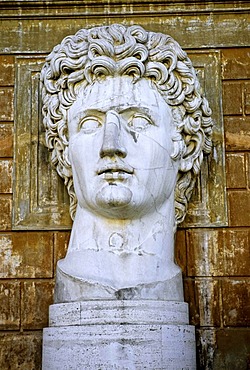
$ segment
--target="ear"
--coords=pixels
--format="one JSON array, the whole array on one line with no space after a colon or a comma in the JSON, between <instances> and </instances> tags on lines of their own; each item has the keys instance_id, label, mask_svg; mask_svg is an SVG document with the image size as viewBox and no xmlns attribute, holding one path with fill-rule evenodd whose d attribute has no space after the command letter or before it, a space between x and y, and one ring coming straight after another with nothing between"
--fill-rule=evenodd
<instances>
[{"instance_id":1,"label":"ear","mask_svg":"<svg viewBox=\"0 0 250 370\"><path fill-rule=\"evenodd\" d=\"M199 131L194 134L185 136L185 150L181 158L180 163L180 171L185 172L189 171L189 170L193 169L194 173L197 174L199 173L201 163L203 159L203 151L202 151L204 144L204 136L203 132L199 130Z\"/></svg>"},{"instance_id":2,"label":"ear","mask_svg":"<svg viewBox=\"0 0 250 370\"><path fill-rule=\"evenodd\" d=\"M185 111L184 107L180 106L174 106L176 107L171 107L172 112L173 124L173 132L172 137L173 147L171 155L171 158L174 160L182 159L186 151L186 146L183 134L182 133L184 122Z\"/></svg>"},{"instance_id":3,"label":"ear","mask_svg":"<svg viewBox=\"0 0 250 370\"><path fill-rule=\"evenodd\" d=\"M62 170L63 176L68 178L72 177L72 169L69 156L69 148L67 145L64 149L63 156Z\"/></svg>"},{"instance_id":4,"label":"ear","mask_svg":"<svg viewBox=\"0 0 250 370\"><path fill-rule=\"evenodd\" d=\"M186 147L185 142L180 133L175 132L173 136L172 137L173 147L171 155L171 158L174 160L182 159L184 154L186 150Z\"/></svg>"}]
</instances>

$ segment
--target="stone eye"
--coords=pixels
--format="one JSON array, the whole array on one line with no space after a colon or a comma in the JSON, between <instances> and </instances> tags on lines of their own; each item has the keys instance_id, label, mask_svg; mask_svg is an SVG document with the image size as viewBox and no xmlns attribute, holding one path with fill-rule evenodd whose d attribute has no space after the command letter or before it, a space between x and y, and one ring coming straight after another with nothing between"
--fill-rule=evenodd
<instances>
[{"instance_id":1,"label":"stone eye","mask_svg":"<svg viewBox=\"0 0 250 370\"><path fill-rule=\"evenodd\" d=\"M147 116L140 114L135 114L130 120L128 123L128 126L134 131L139 132L143 131L149 127L151 124L152 126L152 122Z\"/></svg>"},{"instance_id":2,"label":"stone eye","mask_svg":"<svg viewBox=\"0 0 250 370\"><path fill-rule=\"evenodd\" d=\"M85 118L81 120L80 124L80 128L84 133L89 134L93 133L101 126L101 122L100 121L97 117L91 116L89 117L85 117Z\"/></svg>"}]
</instances>

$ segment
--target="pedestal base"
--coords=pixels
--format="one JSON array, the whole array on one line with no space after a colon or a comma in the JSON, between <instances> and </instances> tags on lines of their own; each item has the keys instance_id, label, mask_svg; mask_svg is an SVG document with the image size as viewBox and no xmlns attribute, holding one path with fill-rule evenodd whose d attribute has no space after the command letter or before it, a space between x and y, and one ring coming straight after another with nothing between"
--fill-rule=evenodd
<instances>
[{"instance_id":1,"label":"pedestal base","mask_svg":"<svg viewBox=\"0 0 250 370\"><path fill-rule=\"evenodd\" d=\"M177 302L141 301L94 301L92 302L81 302L52 305L50 309L50 323L51 327L44 329L43 344L43 370L88 370L126 370L138 370L142 369L155 370L195 370L196 366L194 326L187 325L187 304Z\"/></svg>"}]
</instances>

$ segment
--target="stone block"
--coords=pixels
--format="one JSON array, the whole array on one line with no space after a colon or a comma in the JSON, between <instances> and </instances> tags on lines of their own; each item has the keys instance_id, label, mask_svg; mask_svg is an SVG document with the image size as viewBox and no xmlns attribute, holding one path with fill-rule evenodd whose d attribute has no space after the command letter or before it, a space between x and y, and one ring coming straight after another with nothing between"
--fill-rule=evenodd
<instances>
[{"instance_id":1,"label":"stone block","mask_svg":"<svg viewBox=\"0 0 250 370\"><path fill-rule=\"evenodd\" d=\"M211 328L203 328L196 330L196 337L197 359L197 369L200 370L215 370L214 365L214 358L216 347L216 330ZM217 368L217 370L221 370L221 368Z\"/></svg>"},{"instance_id":2,"label":"stone block","mask_svg":"<svg viewBox=\"0 0 250 370\"><path fill-rule=\"evenodd\" d=\"M213 327L215 326L220 327L220 310L219 287L219 281L211 278L193 279L184 279L184 292L185 300L189 305L189 310L190 324L200 326Z\"/></svg>"},{"instance_id":3,"label":"stone block","mask_svg":"<svg viewBox=\"0 0 250 370\"><path fill-rule=\"evenodd\" d=\"M45 328L43 339L43 370L93 369L112 370L138 369L153 370L151 369L172 370L186 369L189 370L196 370L194 331L194 327L187 325L125 325L94 325L74 326Z\"/></svg>"},{"instance_id":4,"label":"stone block","mask_svg":"<svg viewBox=\"0 0 250 370\"><path fill-rule=\"evenodd\" d=\"M143 1L139 2L134 1L115 2L101 1L99 9L99 2L73 2L70 8L68 2L62 1L59 7L52 7L49 2L40 7L26 6L22 3L14 2L11 8L6 5L2 12L2 36L0 42L0 52L11 52L28 53L39 50L44 53L48 53L54 45L66 35L67 31L72 33L84 26L90 27L94 25L124 22L131 24L137 23L149 29L160 32L164 29L171 35L175 35L176 39L190 49L206 48L232 47L232 55L238 45L243 46L249 44L248 13L248 1L238 1L234 3L224 2L220 3L216 1L212 3L202 1L197 3L172 1L160 2L155 0L148 2ZM20 24L17 19L23 22L20 30Z\"/></svg>"},{"instance_id":5,"label":"stone block","mask_svg":"<svg viewBox=\"0 0 250 370\"><path fill-rule=\"evenodd\" d=\"M33 333L18 333L0 334L0 370L41 370L41 351L42 337L41 332L35 332Z\"/></svg>"},{"instance_id":6,"label":"stone block","mask_svg":"<svg viewBox=\"0 0 250 370\"><path fill-rule=\"evenodd\" d=\"M140 300L136 301L132 300L113 300L106 301L98 300L93 300L89 301L73 302L55 304L51 305L49 309L49 323L50 327L54 326L62 327L76 325L92 325L99 324L103 325L118 324L124 325L125 324L143 325L152 324L169 324L184 325L188 324L188 306L186 302L163 301Z\"/></svg>"},{"instance_id":7,"label":"stone block","mask_svg":"<svg viewBox=\"0 0 250 370\"><path fill-rule=\"evenodd\" d=\"M231 190L228 192L229 214L229 225L232 226L250 226L250 191L237 191Z\"/></svg>"},{"instance_id":8,"label":"stone block","mask_svg":"<svg viewBox=\"0 0 250 370\"><path fill-rule=\"evenodd\" d=\"M19 254L21 253L16 253L13 249L13 245L12 236L9 232L9 234L5 233L4 235L3 232L0 236L0 278L8 278L18 276L18 271L22 262L22 255Z\"/></svg>"},{"instance_id":9,"label":"stone block","mask_svg":"<svg viewBox=\"0 0 250 370\"><path fill-rule=\"evenodd\" d=\"M0 125L0 157L12 157L13 155L13 126L9 123L3 123L1 124Z\"/></svg>"},{"instance_id":10,"label":"stone block","mask_svg":"<svg viewBox=\"0 0 250 370\"><path fill-rule=\"evenodd\" d=\"M1 195L0 193L0 207L1 211L0 218L0 229L1 231L6 230L11 230L11 219L12 201L12 196L7 194L6 194Z\"/></svg>"},{"instance_id":11,"label":"stone block","mask_svg":"<svg viewBox=\"0 0 250 370\"><path fill-rule=\"evenodd\" d=\"M243 151L250 150L250 117L246 116L247 117L226 117L224 118L225 130L225 138L226 150L229 151Z\"/></svg>"},{"instance_id":12,"label":"stone block","mask_svg":"<svg viewBox=\"0 0 250 370\"><path fill-rule=\"evenodd\" d=\"M56 268L56 265L57 261L65 257L67 250L69 242L70 234L71 233L68 231L63 232L55 232L54 235L54 268Z\"/></svg>"},{"instance_id":13,"label":"stone block","mask_svg":"<svg viewBox=\"0 0 250 370\"><path fill-rule=\"evenodd\" d=\"M16 105L20 113L16 118L16 137L18 138L22 136L23 140L17 140L15 147L16 169L15 194L13 212L13 228L21 230L35 228L40 229L66 230L71 228L71 222L67 216L68 212L68 203L65 192L63 181L58 181L59 177L51 168L48 162L48 154L44 144L42 120L39 114L39 108L37 96L39 96L39 73L44 60L39 56L17 58L17 65ZM188 215L183 226L212 225L221 226L226 224L227 220L225 208L220 205L225 202L225 191L224 186L225 178L223 165L224 161L222 123L221 105L216 97L221 95L220 71L221 65L218 51L211 51L205 52L193 51L191 57L201 79L202 84L206 89L213 112L213 117L216 122L214 135L215 143L212 155L208 161L206 157L203 163L202 175L197 183L198 189L195 193L192 201L193 207L189 209ZM31 171L30 163L36 164L38 171ZM34 135L39 124L38 136ZM24 130L27 134L24 139L23 135ZM32 182L38 186L30 186ZM208 186L202 185L208 181ZM25 110L21 109L25 105ZM30 122L30 117L34 118ZM29 199L34 199L30 203Z\"/></svg>"},{"instance_id":14,"label":"stone block","mask_svg":"<svg viewBox=\"0 0 250 370\"><path fill-rule=\"evenodd\" d=\"M223 316L224 326L231 326L235 327L240 326L250 326L250 317L249 313L250 305L249 307L250 297L250 278L242 279L233 278L229 279L222 279L222 294Z\"/></svg>"},{"instance_id":15,"label":"stone block","mask_svg":"<svg viewBox=\"0 0 250 370\"><path fill-rule=\"evenodd\" d=\"M219 230L207 229L193 229L191 230L187 230L187 276L223 276L223 253L222 240L221 236L223 232Z\"/></svg>"},{"instance_id":16,"label":"stone block","mask_svg":"<svg viewBox=\"0 0 250 370\"><path fill-rule=\"evenodd\" d=\"M207 369L220 370L250 370L250 332L249 328L243 329L237 328L237 330L231 329L218 330L216 334L216 345L214 346L215 350L214 354L213 367Z\"/></svg>"},{"instance_id":17,"label":"stone block","mask_svg":"<svg viewBox=\"0 0 250 370\"><path fill-rule=\"evenodd\" d=\"M228 82L224 82L223 85L223 111L224 115L240 115L243 113L242 100L242 84L239 82L232 81Z\"/></svg>"},{"instance_id":18,"label":"stone block","mask_svg":"<svg viewBox=\"0 0 250 370\"><path fill-rule=\"evenodd\" d=\"M231 48L229 49L221 49L222 61L222 77L225 81L225 79L250 79L250 48Z\"/></svg>"},{"instance_id":19,"label":"stone block","mask_svg":"<svg viewBox=\"0 0 250 370\"><path fill-rule=\"evenodd\" d=\"M43 342L43 370L71 369L101 369L105 370L146 369L177 370L181 368L189 370L195 370L195 335L193 326L187 325L188 319L188 308L185 302L117 300L112 301L92 300L93 301L62 303L50 306L50 327L44 329Z\"/></svg>"},{"instance_id":20,"label":"stone block","mask_svg":"<svg viewBox=\"0 0 250 370\"><path fill-rule=\"evenodd\" d=\"M2 87L4 88L0 88L0 121L13 121L14 117L13 115L14 111L13 113L14 106L13 108L14 96L14 92L13 88L12 88Z\"/></svg>"},{"instance_id":21,"label":"stone block","mask_svg":"<svg viewBox=\"0 0 250 370\"><path fill-rule=\"evenodd\" d=\"M180 266L185 277L186 274L186 264L187 266L186 259L186 243L185 230L177 230L175 244L175 259L178 266Z\"/></svg>"},{"instance_id":22,"label":"stone block","mask_svg":"<svg viewBox=\"0 0 250 370\"><path fill-rule=\"evenodd\" d=\"M245 154L243 153L227 153L226 157L226 161L227 183L227 188L245 188L247 187L246 174L246 161Z\"/></svg>"},{"instance_id":23,"label":"stone block","mask_svg":"<svg viewBox=\"0 0 250 370\"><path fill-rule=\"evenodd\" d=\"M197 369L202 370L249 370L250 360L249 354L250 352L250 331L248 328L244 329L237 328L237 330L229 328L217 330L202 328L197 330L197 357L198 361L197 365Z\"/></svg>"},{"instance_id":24,"label":"stone block","mask_svg":"<svg viewBox=\"0 0 250 370\"><path fill-rule=\"evenodd\" d=\"M6 282L1 282L0 287L0 330L18 330L20 323L20 282L8 282L4 281Z\"/></svg>"},{"instance_id":25,"label":"stone block","mask_svg":"<svg viewBox=\"0 0 250 370\"><path fill-rule=\"evenodd\" d=\"M53 303L53 295L54 281L25 281L22 288L21 311L21 316L22 318L21 325L23 329L30 329L28 330L41 329L48 325L48 319L49 305Z\"/></svg>"},{"instance_id":26,"label":"stone block","mask_svg":"<svg viewBox=\"0 0 250 370\"><path fill-rule=\"evenodd\" d=\"M247 172L246 170L247 174L247 180L248 188L250 188L250 153L248 153L246 154L247 162L247 166L246 164L247 168Z\"/></svg>"},{"instance_id":27,"label":"stone block","mask_svg":"<svg viewBox=\"0 0 250 370\"><path fill-rule=\"evenodd\" d=\"M0 160L0 179L1 177L0 186L0 193L12 193L12 178L13 164L12 160Z\"/></svg>"},{"instance_id":28,"label":"stone block","mask_svg":"<svg viewBox=\"0 0 250 370\"><path fill-rule=\"evenodd\" d=\"M188 263L187 267L188 271L188 276L237 276L245 276L249 274L249 266L248 266L250 242L250 233L248 229L226 229L209 230L207 229L187 230L187 257Z\"/></svg>"},{"instance_id":29,"label":"stone block","mask_svg":"<svg viewBox=\"0 0 250 370\"><path fill-rule=\"evenodd\" d=\"M0 57L0 86L9 86L14 85L14 56L2 55Z\"/></svg>"},{"instance_id":30,"label":"stone block","mask_svg":"<svg viewBox=\"0 0 250 370\"><path fill-rule=\"evenodd\" d=\"M249 275L249 266L250 244L250 229L226 229L223 235L223 255L224 275L229 276L245 276Z\"/></svg>"},{"instance_id":31,"label":"stone block","mask_svg":"<svg viewBox=\"0 0 250 370\"><path fill-rule=\"evenodd\" d=\"M243 86L244 98L244 112L247 116L248 115L250 114L250 82L246 83L245 82Z\"/></svg>"},{"instance_id":32,"label":"stone block","mask_svg":"<svg viewBox=\"0 0 250 370\"><path fill-rule=\"evenodd\" d=\"M53 277L53 233L49 232L13 232L12 234L8 233L2 234L0 236L0 278L49 278Z\"/></svg>"}]
</instances>

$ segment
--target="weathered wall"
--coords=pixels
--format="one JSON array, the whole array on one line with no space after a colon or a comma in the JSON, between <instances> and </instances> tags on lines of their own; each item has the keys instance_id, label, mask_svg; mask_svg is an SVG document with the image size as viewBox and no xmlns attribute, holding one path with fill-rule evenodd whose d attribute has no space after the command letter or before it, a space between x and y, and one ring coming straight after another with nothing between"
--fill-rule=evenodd
<instances>
[{"instance_id":1,"label":"weathered wall","mask_svg":"<svg viewBox=\"0 0 250 370\"><path fill-rule=\"evenodd\" d=\"M198 369L231 370L245 370L250 368L250 339L249 290L250 204L250 84L249 7L247 1L230 2L166 1L130 1L103 2L105 6L86 1L84 6L81 1L73 1L67 6L59 1L45 3L34 1L1 1L0 80L0 266L0 370L19 369L25 370L40 369L41 357L42 328L47 325L48 307L52 302L53 287L56 261L64 256L70 231L12 231L13 145L14 118L16 114L14 101L15 61L18 56L40 53L45 54L66 35L73 33L79 28L108 23L122 22L126 24L137 23L148 29L170 33L186 49L215 49L221 52L221 74L223 90L222 101L224 118L228 215L228 226L222 227L179 229L177 236L176 258L183 270L184 277L185 297L190 306L190 322L197 327L198 359Z\"/></svg>"}]
</instances>

